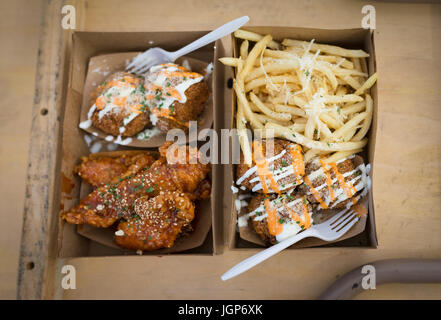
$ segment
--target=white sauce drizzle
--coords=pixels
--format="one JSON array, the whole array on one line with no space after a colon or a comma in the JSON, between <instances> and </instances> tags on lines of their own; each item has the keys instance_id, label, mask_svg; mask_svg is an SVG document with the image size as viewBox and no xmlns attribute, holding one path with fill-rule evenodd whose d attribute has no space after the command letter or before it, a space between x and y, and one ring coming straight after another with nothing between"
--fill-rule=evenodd
<instances>
[{"instance_id":1,"label":"white sauce drizzle","mask_svg":"<svg viewBox=\"0 0 441 320\"><path fill-rule=\"evenodd\" d=\"M120 134L126 131L126 126L141 113L133 111L133 110L125 106L138 106L144 103L145 98L144 95L145 90L142 90L143 83L137 84L126 83L125 78L114 80L115 84L103 90L101 94L97 99L104 99L104 106L98 113L98 119L100 120L107 114L111 112L119 113L123 110L129 114L123 120L123 124L119 129ZM79 128L86 129L93 125L91 119L97 108L96 103L94 103L88 112L87 119L79 124ZM116 99L124 99L124 105L120 106L114 103ZM136 87L132 86L136 84Z\"/></svg>"},{"instance_id":2,"label":"white sauce drizzle","mask_svg":"<svg viewBox=\"0 0 441 320\"><path fill-rule=\"evenodd\" d=\"M84 136L85 143L86 141L87 146L91 146L90 145L93 139L92 137L86 134Z\"/></svg>"},{"instance_id":3,"label":"white sauce drizzle","mask_svg":"<svg viewBox=\"0 0 441 320\"><path fill-rule=\"evenodd\" d=\"M280 242L291 236L292 236L302 231L302 228L296 223L292 221L289 221L289 222L282 224L282 232L277 235L276 236L276 240ZM312 222L312 217L311 220Z\"/></svg>"},{"instance_id":4,"label":"white sauce drizzle","mask_svg":"<svg viewBox=\"0 0 441 320\"><path fill-rule=\"evenodd\" d=\"M115 144L126 145L132 142L133 139L130 137L123 139L122 140L121 135L118 135L115 141L113 142L117 143Z\"/></svg>"},{"instance_id":5,"label":"white sauce drizzle","mask_svg":"<svg viewBox=\"0 0 441 320\"><path fill-rule=\"evenodd\" d=\"M154 136L155 136L161 133L161 131L155 127L150 129L149 128L137 134L137 139L140 140L148 140Z\"/></svg>"},{"instance_id":6,"label":"white sauce drizzle","mask_svg":"<svg viewBox=\"0 0 441 320\"><path fill-rule=\"evenodd\" d=\"M237 199L235 201L235 207L238 214L240 214L242 208L248 206L248 202L243 199L253 198L251 194L239 194ZM243 227L247 226L248 215L241 215L243 216L239 216L237 222L238 223L238 227Z\"/></svg>"},{"instance_id":7,"label":"white sauce drizzle","mask_svg":"<svg viewBox=\"0 0 441 320\"><path fill-rule=\"evenodd\" d=\"M80 123L79 127L82 129L86 129L90 127L92 124L91 118L93 114L96 109L96 105L94 103L90 109L89 108L88 115L88 120L86 120Z\"/></svg>"},{"instance_id":8,"label":"white sauce drizzle","mask_svg":"<svg viewBox=\"0 0 441 320\"><path fill-rule=\"evenodd\" d=\"M116 150L118 147L118 145L114 143L109 143L111 144L107 144L107 150L112 151Z\"/></svg>"},{"instance_id":9,"label":"white sauce drizzle","mask_svg":"<svg viewBox=\"0 0 441 320\"><path fill-rule=\"evenodd\" d=\"M265 206L264 202L262 202L259 207L252 211L238 218L238 227L244 227L248 225L248 221L251 217L255 221L261 221L268 217L268 214L266 213ZM284 218L282 224L282 232L276 236L276 241L281 241L303 230L302 227L293 220L289 218ZM303 198L298 198L286 203L283 205L282 199L279 197L275 199L270 201L271 206L278 211L286 206L292 209L296 206L303 201ZM305 220L304 214L302 209L299 215L300 219ZM312 223L313 221L311 212L307 212Z\"/></svg>"},{"instance_id":10,"label":"white sauce drizzle","mask_svg":"<svg viewBox=\"0 0 441 320\"><path fill-rule=\"evenodd\" d=\"M101 142L98 142L98 141L94 143L90 149L90 152L93 153L99 152L101 150L102 146Z\"/></svg>"},{"instance_id":11,"label":"white sauce drizzle","mask_svg":"<svg viewBox=\"0 0 441 320\"><path fill-rule=\"evenodd\" d=\"M153 125L156 125L158 118L163 110L168 110L164 113L167 115L173 115L173 110L169 111L172 105L177 101L184 104L187 100L185 92L189 87L205 79L202 75L196 76L197 74L193 73L192 76L177 76L170 74L176 72L180 73L191 72L189 68L183 69L176 64L168 63L151 67L146 76L145 83L146 90L147 104L151 111L150 120Z\"/></svg>"},{"instance_id":12,"label":"white sauce drizzle","mask_svg":"<svg viewBox=\"0 0 441 320\"><path fill-rule=\"evenodd\" d=\"M244 180L248 178L253 174L257 172L257 166L254 166L245 172L243 176L239 178L236 182L236 184L240 185ZM270 158L267 160L268 164L282 157L286 152L286 150L283 150L282 152L275 156Z\"/></svg>"},{"instance_id":13,"label":"white sauce drizzle","mask_svg":"<svg viewBox=\"0 0 441 320\"><path fill-rule=\"evenodd\" d=\"M208 79L211 74L213 71L213 63L211 63L213 62L209 63L205 69L205 72L204 79Z\"/></svg>"},{"instance_id":14,"label":"white sauce drizzle","mask_svg":"<svg viewBox=\"0 0 441 320\"><path fill-rule=\"evenodd\" d=\"M188 61L188 60L185 59L182 64L183 67L191 71L191 67Z\"/></svg>"}]
</instances>

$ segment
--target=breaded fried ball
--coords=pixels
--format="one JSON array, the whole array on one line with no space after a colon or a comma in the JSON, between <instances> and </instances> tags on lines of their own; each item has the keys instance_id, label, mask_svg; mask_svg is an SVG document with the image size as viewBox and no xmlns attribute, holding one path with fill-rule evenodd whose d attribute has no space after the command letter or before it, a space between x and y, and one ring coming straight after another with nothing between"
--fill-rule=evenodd
<instances>
[{"instance_id":1,"label":"breaded fried ball","mask_svg":"<svg viewBox=\"0 0 441 320\"><path fill-rule=\"evenodd\" d=\"M203 81L190 86L185 92L188 100L184 103L175 102L173 105L174 112L171 113L171 117L159 117L156 125L159 130L166 132L172 129L177 128L188 132L188 122L191 121L197 120L199 115L203 110L206 102L209 96L209 90L207 84Z\"/></svg>"},{"instance_id":2,"label":"breaded fried ball","mask_svg":"<svg viewBox=\"0 0 441 320\"><path fill-rule=\"evenodd\" d=\"M99 86L93 96L95 98L92 103L95 108L91 117L92 123L95 127L110 135L126 137L133 136L147 127L150 123L149 110L145 103L145 90L142 78L127 72L118 72L109 76L103 84Z\"/></svg>"},{"instance_id":3,"label":"breaded fried ball","mask_svg":"<svg viewBox=\"0 0 441 320\"><path fill-rule=\"evenodd\" d=\"M166 132L172 129L179 129L187 131L189 126L189 121L197 120L204 108L209 96L209 89L203 75L189 70L183 67L173 63L166 63L151 67L145 78L146 96L151 113L150 118L152 124L162 131Z\"/></svg>"},{"instance_id":4,"label":"breaded fried ball","mask_svg":"<svg viewBox=\"0 0 441 320\"><path fill-rule=\"evenodd\" d=\"M353 203L352 198L356 197L366 186L367 181L366 172L363 172L364 167L363 160L360 156L354 156L342 160L336 163L326 165L321 162L319 158L314 158L307 163L305 168L306 174L304 183L298 188L299 192L303 194L307 197L308 201L315 205L318 209L337 208L343 208ZM335 174L337 170L339 177Z\"/></svg>"},{"instance_id":5,"label":"breaded fried ball","mask_svg":"<svg viewBox=\"0 0 441 320\"><path fill-rule=\"evenodd\" d=\"M261 141L262 152L266 159L268 166L270 177L274 178L274 182L277 184L277 188L282 192L286 192L294 188L298 185L302 183L302 177L304 173L303 153L300 146L292 142L279 139L270 139ZM236 183L253 192L264 193L264 189L262 185L261 180L257 173L255 160L254 158L251 167L245 164L243 155L241 152L240 163L236 169ZM271 181L267 176L266 183L269 193L277 192L277 190L273 190L271 186ZM266 155L267 148L270 148L270 144L274 144L274 153ZM253 152L256 153L256 144L253 142ZM275 157L274 161L270 160Z\"/></svg>"}]
</instances>

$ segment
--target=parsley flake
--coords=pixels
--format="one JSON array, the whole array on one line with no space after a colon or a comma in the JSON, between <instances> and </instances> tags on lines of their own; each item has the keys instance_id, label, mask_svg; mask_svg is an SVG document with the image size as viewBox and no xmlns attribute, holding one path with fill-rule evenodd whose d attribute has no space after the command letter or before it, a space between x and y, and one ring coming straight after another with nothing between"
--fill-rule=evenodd
<instances>
[{"instance_id":1,"label":"parsley flake","mask_svg":"<svg viewBox=\"0 0 441 320\"><path fill-rule=\"evenodd\" d=\"M150 187L145 190L147 191L145 192L150 193L154 191L154 188L152 187Z\"/></svg>"}]
</instances>

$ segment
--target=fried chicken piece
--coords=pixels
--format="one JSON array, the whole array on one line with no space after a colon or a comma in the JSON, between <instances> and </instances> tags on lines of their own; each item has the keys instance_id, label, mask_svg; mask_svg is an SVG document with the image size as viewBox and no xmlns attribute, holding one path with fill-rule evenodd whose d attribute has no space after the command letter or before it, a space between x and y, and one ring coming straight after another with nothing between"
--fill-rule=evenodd
<instances>
[{"instance_id":1,"label":"fried chicken piece","mask_svg":"<svg viewBox=\"0 0 441 320\"><path fill-rule=\"evenodd\" d=\"M123 153L120 157L104 156L99 156L97 157L92 154L87 157L82 157L82 162L74 170L84 181L90 184L94 187L99 187L109 183L113 184L117 183L119 178L124 178L133 174L135 174L140 170L151 165L156 159L151 154L143 153L130 154L128 153Z\"/></svg>"},{"instance_id":2,"label":"fried chicken piece","mask_svg":"<svg viewBox=\"0 0 441 320\"><path fill-rule=\"evenodd\" d=\"M98 227L108 227L114 223L118 218L130 218L133 213L133 206L136 199L144 196L148 198L156 196L162 191L170 192L175 191L187 193L194 193L201 181L205 179L210 169L209 164L202 164L198 161L193 164L188 161L191 156L190 147L182 146L175 150L176 152L183 151L182 153L187 160L182 163L170 163L163 157L153 163L149 169L144 170L133 176L129 176L116 184L106 185L96 189L84 199L75 207L68 212L61 213L61 217L71 224L89 224ZM167 154L167 148L165 147L160 149Z\"/></svg>"},{"instance_id":3,"label":"fried chicken piece","mask_svg":"<svg viewBox=\"0 0 441 320\"><path fill-rule=\"evenodd\" d=\"M186 194L178 192L166 193L162 192L154 198L143 197L136 199L134 206L135 216L127 221L119 223L117 232L115 237L115 241L118 246L129 249L150 251L162 248L169 248L173 246L175 241L185 226L189 225L195 216L195 208L190 198Z\"/></svg>"}]
</instances>

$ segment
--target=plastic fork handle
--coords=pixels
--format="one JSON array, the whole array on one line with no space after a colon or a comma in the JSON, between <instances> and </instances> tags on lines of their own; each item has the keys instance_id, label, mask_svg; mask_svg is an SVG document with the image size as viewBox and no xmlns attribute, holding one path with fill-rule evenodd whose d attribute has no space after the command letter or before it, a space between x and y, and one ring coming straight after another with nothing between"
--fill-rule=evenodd
<instances>
[{"instance_id":1,"label":"plastic fork handle","mask_svg":"<svg viewBox=\"0 0 441 320\"><path fill-rule=\"evenodd\" d=\"M314 234L312 228L303 232L288 238L275 245L272 246L244 260L233 267L221 276L221 280L225 281L234 277L250 269L258 264L262 262L286 248L299 241Z\"/></svg>"},{"instance_id":2,"label":"plastic fork handle","mask_svg":"<svg viewBox=\"0 0 441 320\"><path fill-rule=\"evenodd\" d=\"M200 48L225 36L226 36L238 29L243 25L249 21L249 16L244 16L229 22L214 30L204 36L193 42L181 49L177 51L172 53L173 61L182 56L183 56Z\"/></svg>"}]
</instances>

